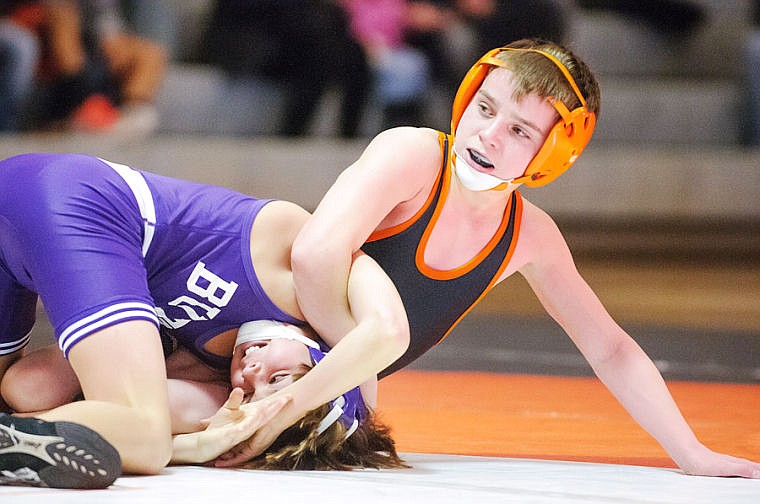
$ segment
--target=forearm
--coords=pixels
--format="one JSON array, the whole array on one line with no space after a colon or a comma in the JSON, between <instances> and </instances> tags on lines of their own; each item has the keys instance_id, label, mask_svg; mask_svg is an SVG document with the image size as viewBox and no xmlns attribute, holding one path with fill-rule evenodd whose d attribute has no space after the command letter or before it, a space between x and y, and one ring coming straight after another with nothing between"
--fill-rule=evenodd
<instances>
[{"instance_id":1,"label":"forearm","mask_svg":"<svg viewBox=\"0 0 760 504\"><path fill-rule=\"evenodd\" d=\"M374 380L378 372L385 368L402 355L406 348L404 344L388 344L392 338L388 336L390 329L381 321L374 320L362 322L345 336L337 346L330 351L320 363L304 376L278 393L292 397L291 402L286 405L279 419L285 426L293 424L308 412L337 397L354 387Z\"/></svg>"},{"instance_id":2,"label":"forearm","mask_svg":"<svg viewBox=\"0 0 760 504\"><path fill-rule=\"evenodd\" d=\"M367 405L373 407L376 399L376 375L403 354L409 345L409 327L403 303L392 281L372 258L359 252L354 258L346 291L352 314L358 323L332 349L319 365L294 385L298 385L293 393L288 387L289 393L294 394L300 390L306 400L302 402L299 395L294 395L294 414L302 414L342 394L360 384Z\"/></svg>"},{"instance_id":3,"label":"forearm","mask_svg":"<svg viewBox=\"0 0 760 504\"><path fill-rule=\"evenodd\" d=\"M201 436L201 432L195 432L191 433L179 434L173 436L173 450L170 464L196 464L205 462L213 458L205 454L202 449Z\"/></svg>"},{"instance_id":4,"label":"forearm","mask_svg":"<svg viewBox=\"0 0 760 504\"><path fill-rule=\"evenodd\" d=\"M661 375L651 360L631 338L621 343L613 356L593 366L594 370L602 381L643 429L656 439L679 466L687 465L691 453L702 447L675 403Z\"/></svg>"}]
</instances>

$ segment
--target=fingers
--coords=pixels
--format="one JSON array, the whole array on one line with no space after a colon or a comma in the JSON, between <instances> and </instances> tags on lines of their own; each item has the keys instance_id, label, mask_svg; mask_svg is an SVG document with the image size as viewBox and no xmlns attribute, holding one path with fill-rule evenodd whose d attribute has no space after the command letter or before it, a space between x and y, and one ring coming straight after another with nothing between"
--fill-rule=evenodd
<instances>
[{"instance_id":1,"label":"fingers","mask_svg":"<svg viewBox=\"0 0 760 504\"><path fill-rule=\"evenodd\" d=\"M271 443L263 443L258 440L258 436L253 436L252 438L238 445L222 455L214 462L214 466L221 468L238 466L252 459L262 453Z\"/></svg>"},{"instance_id":2,"label":"fingers","mask_svg":"<svg viewBox=\"0 0 760 504\"><path fill-rule=\"evenodd\" d=\"M203 419L200 422L203 427L209 427L213 425L217 426L221 424L229 423L243 416L243 412L239 409L244 398L244 393L241 388L235 387L230 393L229 397L217 412L211 417Z\"/></svg>"},{"instance_id":3,"label":"fingers","mask_svg":"<svg viewBox=\"0 0 760 504\"><path fill-rule=\"evenodd\" d=\"M723 477L738 477L754 479L760 479L760 464L744 459L720 454L716 454L716 456L711 462L684 472L693 475Z\"/></svg>"},{"instance_id":4,"label":"fingers","mask_svg":"<svg viewBox=\"0 0 760 504\"><path fill-rule=\"evenodd\" d=\"M239 465L262 453L274 440L279 432L274 433L266 427L283 408L293 399L289 396L272 397L252 404L246 410L245 430L252 433L248 439L221 455L213 464L217 467L231 467Z\"/></svg>"},{"instance_id":5,"label":"fingers","mask_svg":"<svg viewBox=\"0 0 760 504\"><path fill-rule=\"evenodd\" d=\"M256 415L259 425L265 424L272 420L292 399L292 397L287 395L281 395L283 396L274 397L257 402L256 404L258 411Z\"/></svg>"},{"instance_id":6,"label":"fingers","mask_svg":"<svg viewBox=\"0 0 760 504\"><path fill-rule=\"evenodd\" d=\"M227 400L224 404L223 407L231 410L235 410L239 409L242 403L244 397L244 393L242 389L238 387L232 389Z\"/></svg>"}]
</instances>

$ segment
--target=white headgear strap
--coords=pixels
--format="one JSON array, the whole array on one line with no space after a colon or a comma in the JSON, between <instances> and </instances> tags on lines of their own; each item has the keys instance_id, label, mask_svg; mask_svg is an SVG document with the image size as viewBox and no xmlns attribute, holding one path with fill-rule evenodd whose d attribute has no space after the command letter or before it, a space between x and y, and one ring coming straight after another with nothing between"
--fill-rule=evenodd
<instances>
[{"instance_id":1,"label":"white headgear strap","mask_svg":"<svg viewBox=\"0 0 760 504\"><path fill-rule=\"evenodd\" d=\"M258 320L249 322L243 323L238 330L235 346L236 347L243 343L276 339L287 339L297 341L309 347L316 349L320 348L317 342L305 336L292 326L282 322L271 320Z\"/></svg>"}]
</instances>

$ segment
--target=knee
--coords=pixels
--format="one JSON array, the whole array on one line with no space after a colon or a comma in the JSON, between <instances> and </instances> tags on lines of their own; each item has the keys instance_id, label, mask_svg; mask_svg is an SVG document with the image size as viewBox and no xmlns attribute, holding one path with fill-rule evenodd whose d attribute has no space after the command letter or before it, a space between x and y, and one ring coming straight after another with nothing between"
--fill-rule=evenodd
<instances>
[{"instance_id":1,"label":"knee","mask_svg":"<svg viewBox=\"0 0 760 504\"><path fill-rule=\"evenodd\" d=\"M0 393L9 407L16 412L34 412L48 410L73 401L80 391L76 378L72 381L59 376L54 376L49 367L41 366L35 361L28 361L22 358L8 369L4 375L0 387Z\"/></svg>"}]
</instances>

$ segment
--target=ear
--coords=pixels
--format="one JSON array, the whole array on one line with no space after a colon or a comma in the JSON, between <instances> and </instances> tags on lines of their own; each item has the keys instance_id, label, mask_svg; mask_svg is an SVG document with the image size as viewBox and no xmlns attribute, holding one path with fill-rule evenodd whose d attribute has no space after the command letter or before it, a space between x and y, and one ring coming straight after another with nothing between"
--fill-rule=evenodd
<instances>
[{"instance_id":1,"label":"ear","mask_svg":"<svg viewBox=\"0 0 760 504\"><path fill-rule=\"evenodd\" d=\"M545 185L553 181L570 168L589 142L593 132L596 120L595 114L589 112L583 107L579 107L568 113L566 117L562 118L553 126L544 143L528 166L524 175L524 184L530 187L536 187Z\"/></svg>"}]
</instances>

